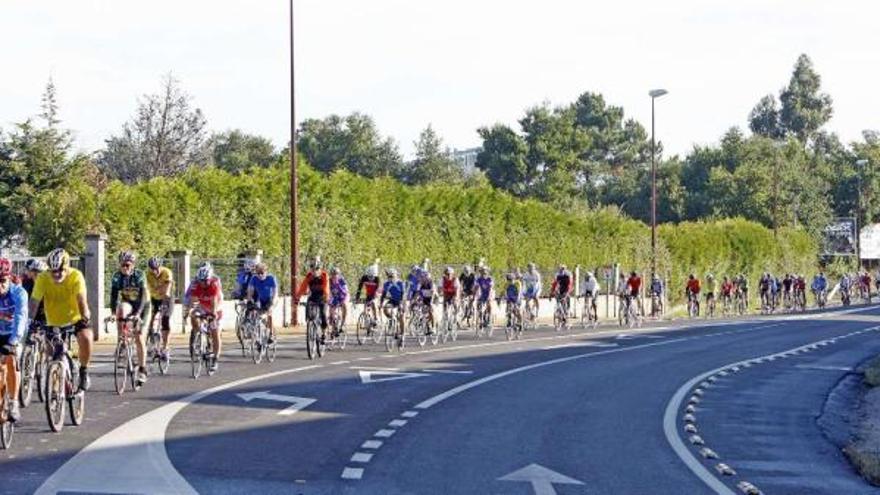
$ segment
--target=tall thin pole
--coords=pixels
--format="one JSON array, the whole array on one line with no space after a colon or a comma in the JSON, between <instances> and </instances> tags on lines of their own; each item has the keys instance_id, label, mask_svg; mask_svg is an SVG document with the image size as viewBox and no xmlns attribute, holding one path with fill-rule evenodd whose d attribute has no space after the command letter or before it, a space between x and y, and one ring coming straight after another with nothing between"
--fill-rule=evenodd
<instances>
[{"instance_id":1,"label":"tall thin pole","mask_svg":"<svg viewBox=\"0 0 880 495\"><path fill-rule=\"evenodd\" d=\"M291 302L292 322L294 326L298 325L297 308L296 302L293 297L297 289L297 275L299 267L299 256L297 214L298 194L297 163L295 104L295 76L294 43L294 9L293 0L289 0L290 59L290 182L290 243L291 249L290 258Z\"/></svg>"},{"instance_id":2,"label":"tall thin pole","mask_svg":"<svg viewBox=\"0 0 880 495\"><path fill-rule=\"evenodd\" d=\"M651 158L652 179L651 209L651 282L653 283L656 272L656 161L655 138L655 99L653 96L651 99L652 110L651 115L651 149L652 153ZM652 306L652 316L654 309Z\"/></svg>"}]
</instances>

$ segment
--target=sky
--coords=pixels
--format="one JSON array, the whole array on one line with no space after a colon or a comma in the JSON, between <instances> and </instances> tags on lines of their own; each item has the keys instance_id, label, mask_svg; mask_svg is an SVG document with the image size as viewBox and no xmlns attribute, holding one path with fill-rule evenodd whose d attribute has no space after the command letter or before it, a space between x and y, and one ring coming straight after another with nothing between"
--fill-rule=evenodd
<instances>
[{"instance_id":1,"label":"sky","mask_svg":"<svg viewBox=\"0 0 880 495\"><path fill-rule=\"evenodd\" d=\"M876 95L880 61L880 2L865 0L692 0L587 2L571 0L295 0L296 121L358 111L373 116L382 134L395 138L405 156L411 156L418 133L430 123L450 148L463 149L481 144L476 128L501 122L518 128L517 121L529 107L546 102L556 105L569 104L585 91L597 92L651 130L650 88L664 88L670 92L656 102L656 132L667 153L685 155L696 145L714 144L731 125L747 128L747 115L759 98L786 85L799 53L809 54L822 78L823 89L834 97L834 117L826 127L847 142L860 139L862 130L880 128L880 96ZM206 115L211 130L239 129L271 138L278 147L286 145L290 136L288 12L286 0L0 0L0 129L39 113L40 96L50 76L56 83L63 125L74 130L78 149L95 151L134 114L139 96L158 91L164 74L172 73Z\"/></svg>"}]
</instances>

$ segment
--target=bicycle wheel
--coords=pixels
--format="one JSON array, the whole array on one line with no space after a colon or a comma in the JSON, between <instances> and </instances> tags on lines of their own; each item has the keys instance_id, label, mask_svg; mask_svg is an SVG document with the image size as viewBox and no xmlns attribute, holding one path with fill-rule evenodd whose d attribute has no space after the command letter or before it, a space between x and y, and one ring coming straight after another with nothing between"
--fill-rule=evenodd
<instances>
[{"instance_id":1,"label":"bicycle wheel","mask_svg":"<svg viewBox=\"0 0 880 495\"><path fill-rule=\"evenodd\" d=\"M81 425L84 419L85 409L85 391L77 390L79 382L79 364L68 357L70 374L69 381L69 391L66 395L69 415L72 423L75 426Z\"/></svg>"},{"instance_id":2,"label":"bicycle wheel","mask_svg":"<svg viewBox=\"0 0 880 495\"><path fill-rule=\"evenodd\" d=\"M274 363L277 353L277 334L272 339L271 343L267 343L266 348L266 358L269 363Z\"/></svg>"},{"instance_id":3,"label":"bicycle wheel","mask_svg":"<svg viewBox=\"0 0 880 495\"><path fill-rule=\"evenodd\" d=\"M37 390L37 394L38 398L41 402L45 402L47 393L46 388L47 365L46 356L41 352L38 357L35 368L34 383Z\"/></svg>"},{"instance_id":4,"label":"bicycle wheel","mask_svg":"<svg viewBox=\"0 0 880 495\"><path fill-rule=\"evenodd\" d=\"M0 399L0 448L5 450L11 448L14 431L14 423L10 420L8 412L11 405L11 400L18 400L18 398L10 398L7 392L5 384L3 385L3 395Z\"/></svg>"},{"instance_id":5,"label":"bicycle wheel","mask_svg":"<svg viewBox=\"0 0 880 495\"><path fill-rule=\"evenodd\" d=\"M213 376L215 370L213 365L217 358L214 353L213 346L210 336L206 333L203 338L203 341L205 341L205 350L203 353L203 364L206 370L208 376Z\"/></svg>"},{"instance_id":6,"label":"bicycle wheel","mask_svg":"<svg viewBox=\"0 0 880 495\"><path fill-rule=\"evenodd\" d=\"M432 346L436 346L439 342L440 336L440 330L435 323L430 323L430 325L426 325L426 327L430 333L429 335Z\"/></svg>"},{"instance_id":7,"label":"bicycle wheel","mask_svg":"<svg viewBox=\"0 0 880 495\"><path fill-rule=\"evenodd\" d=\"M20 380L19 395L18 399L22 408L27 407L31 402L36 366L36 357L35 346L29 345L24 348L20 362Z\"/></svg>"},{"instance_id":8,"label":"bicycle wheel","mask_svg":"<svg viewBox=\"0 0 880 495\"><path fill-rule=\"evenodd\" d=\"M190 347L190 357L191 359L192 377L197 380L201 374L203 362L203 356L205 348L205 343L200 331L197 329L191 338Z\"/></svg>"},{"instance_id":9,"label":"bicycle wheel","mask_svg":"<svg viewBox=\"0 0 880 495\"><path fill-rule=\"evenodd\" d=\"M114 383L116 392L119 396L124 394L129 376L130 368L130 357L125 340L121 340L117 343L114 355Z\"/></svg>"},{"instance_id":10,"label":"bicycle wheel","mask_svg":"<svg viewBox=\"0 0 880 495\"><path fill-rule=\"evenodd\" d=\"M127 348L127 354L129 366L129 377L132 390L136 391L140 389L140 385L137 380L138 367L135 363L136 361L135 357L137 352L133 350L130 344Z\"/></svg>"},{"instance_id":11,"label":"bicycle wheel","mask_svg":"<svg viewBox=\"0 0 880 495\"><path fill-rule=\"evenodd\" d=\"M418 341L420 347L422 347L426 344L428 335L427 334L428 330L427 323L423 317L421 317L417 320L414 320L414 324L411 327L411 331L416 337Z\"/></svg>"},{"instance_id":12,"label":"bicycle wheel","mask_svg":"<svg viewBox=\"0 0 880 495\"><path fill-rule=\"evenodd\" d=\"M335 339L338 347L340 350L344 350L347 343L348 335L344 327L345 326L341 326L338 331L337 337Z\"/></svg>"},{"instance_id":13,"label":"bicycle wheel","mask_svg":"<svg viewBox=\"0 0 880 495\"><path fill-rule=\"evenodd\" d=\"M307 355L310 360L314 360L318 357L317 353L318 343L318 333L317 324L312 320L307 323L306 344L307 351Z\"/></svg>"},{"instance_id":14,"label":"bicycle wheel","mask_svg":"<svg viewBox=\"0 0 880 495\"><path fill-rule=\"evenodd\" d=\"M365 310L359 316L356 325L356 339L359 345L363 345L367 339L369 335L370 329L370 323L369 318Z\"/></svg>"},{"instance_id":15,"label":"bicycle wheel","mask_svg":"<svg viewBox=\"0 0 880 495\"><path fill-rule=\"evenodd\" d=\"M384 334L384 338L386 351L391 352L395 346L396 336L396 318L392 317L388 322Z\"/></svg>"},{"instance_id":16,"label":"bicycle wheel","mask_svg":"<svg viewBox=\"0 0 880 495\"><path fill-rule=\"evenodd\" d=\"M65 373L63 365L60 361L52 361L49 365L47 371L47 384L45 408L46 408L47 418L50 428L53 432L60 432L64 425L64 419L66 399L65 394Z\"/></svg>"},{"instance_id":17,"label":"bicycle wheel","mask_svg":"<svg viewBox=\"0 0 880 495\"><path fill-rule=\"evenodd\" d=\"M505 327L505 336L507 341L513 340L514 335L514 328L515 322L512 321L513 319L512 315L508 315L507 320Z\"/></svg>"},{"instance_id":18,"label":"bicycle wheel","mask_svg":"<svg viewBox=\"0 0 880 495\"><path fill-rule=\"evenodd\" d=\"M145 347L146 357L147 375L154 375L154 369L160 360L160 354L159 350L160 344L157 333L150 331L147 336Z\"/></svg>"},{"instance_id":19,"label":"bicycle wheel","mask_svg":"<svg viewBox=\"0 0 880 495\"><path fill-rule=\"evenodd\" d=\"M262 360L265 347L265 340L262 334L262 325L258 324L252 329L252 337L248 341L248 350L254 364L259 364Z\"/></svg>"},{"instance_id":20,"label":"bicycle wheel","mask_svg":"<svg viewBox=\"0 0 880 495\"><path fill-rule=\"evenodd\" d=\"M239 341L242 353L242 357L247 357L247 354L250 349L250 344L246 341L243 327L245 323L246 316L246 312L247 311L243 310L237 314L236 322L235 326L237 339Z\"/></svg>"},{"instance_id":21,"label":"bicycle wheel","mask_svg":"<svg viewBox=\"0 0 880 495\"><path fill-rule=\"evenodd\" d=\"M555 332L560 332L564 323L565 316L564 311L562 307L557 305L557 307L554 313L553 322Z\"/></svg>"}]
</instances>

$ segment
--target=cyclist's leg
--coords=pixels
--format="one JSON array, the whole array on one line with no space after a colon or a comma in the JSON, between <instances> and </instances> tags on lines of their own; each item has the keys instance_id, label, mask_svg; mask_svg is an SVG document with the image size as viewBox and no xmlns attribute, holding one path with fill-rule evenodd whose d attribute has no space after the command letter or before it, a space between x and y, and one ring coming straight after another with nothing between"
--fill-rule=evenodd
<instances>
[{"instance_id":1,"label":"cyclist's leg","mask_svg":"<svg viewBox=\"0 0 880 495\"><path fill-rule=\"evenodd\" d=\"M211 324L209 328L210 335L212 340L212 344L214 357L215 362L219 360L221 354L222 348L222 342L220 328L220 316L218 311L218 313L214 320Z\"/></svg>"},{"instance_id":2,"label":"cyclist's leg","mask_svg":"<svg viewBox=\"0 0 880 495\"><path fill-rule=\"evenodd\" d=\"M146 356L144 343L145 335L144 331L150 319L151 313L151 307L149 304L145 304L139 316L140 320L133 326L134 334L134 338L136 346L139 366L144 369L146 362Z\"/></svg>"},{"instance_id":3,"label":"cyclist's leg","mask_svg":"<svg viewBox=\"0 0 880 495\"><path fill-rule=\"evenodd\" d=\"M155 310L160 312L161 316L161 330L162 342L161 347L163 351L167 351L169 342L170 329L170 320L172 307L170 298L166 298L162 302L159 309Z\"/></svg>"}]
</instances>

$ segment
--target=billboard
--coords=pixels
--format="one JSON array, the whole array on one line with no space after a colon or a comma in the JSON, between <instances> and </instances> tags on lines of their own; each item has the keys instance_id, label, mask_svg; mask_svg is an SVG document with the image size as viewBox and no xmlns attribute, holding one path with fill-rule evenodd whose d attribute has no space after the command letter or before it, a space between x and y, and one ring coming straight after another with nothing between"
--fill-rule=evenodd
<instances>
[{"instance_id":1,"label":"billboard","mask_svg":"<svg viewBox=\"0 0 880 495\"><path fill-rule=\"evenodd\" d=\"M868 259L873 260L880 259L880 224L873 224L862 228L860 232L860 254L862 259Z\"/></svg>"},{"instance_id":2,"label":"billboard","mask_svg":"<svg viewBox=\"0 0 880 495\"><path fill-rule=\"evenodd\" d=\"M856 223L855 218L835 218L825 227L823 235L823 254L827 256L854 256L856 253Z\"/></svg>"}]
</instances>

